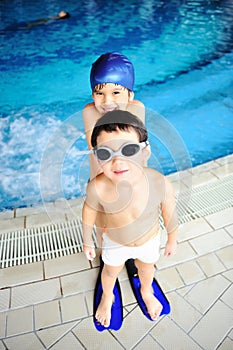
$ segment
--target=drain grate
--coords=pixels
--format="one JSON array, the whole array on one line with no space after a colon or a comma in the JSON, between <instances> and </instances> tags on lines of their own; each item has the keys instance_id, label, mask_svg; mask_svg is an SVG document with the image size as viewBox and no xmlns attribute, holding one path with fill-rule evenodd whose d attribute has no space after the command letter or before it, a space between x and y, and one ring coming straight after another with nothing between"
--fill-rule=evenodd
<instances>
[{"instance_id":1,"label":"drain grate","mask_svg":"<svg viewBox=\"0 0 233 350\"><path fill-rule=\"evenodd\" d=\"M0 268L8 267L41 261L77 253L82 251L82 239L81 220L79 219L67 222L32 228L4 234L0 235Z\"/></svg>"},{"instance_id":2,"label":"drain grate","mask_svg":"<svg viewBox=\"0 0 233 350\"><path fill-rule=\"evenodd\" d=\"M207 215L212 214L230 207L233 205L233 175L231 175L199 187L194 188L190 191L184 192L180 194L178 199L177 206L179 215L179 219L180 223L184 223Z\"/></svg>"},{"instance_id":3,"label":"drain grate","mask_svg":"<svg viewBox=\"0 0 233 350\"><path fill-rule=\"evenodd\" d=\"M4 268L19 265L46 260L77 253L82 251L82 239L81 218L63 223L52 224L47 226L38 227L7 233L0 235L0 268ZM184 223L219 211L233 206L233 175L229 176L203 186L197 187L189 191L179 194L177 202L180 223Z\"/></svg>"}]
</instances>

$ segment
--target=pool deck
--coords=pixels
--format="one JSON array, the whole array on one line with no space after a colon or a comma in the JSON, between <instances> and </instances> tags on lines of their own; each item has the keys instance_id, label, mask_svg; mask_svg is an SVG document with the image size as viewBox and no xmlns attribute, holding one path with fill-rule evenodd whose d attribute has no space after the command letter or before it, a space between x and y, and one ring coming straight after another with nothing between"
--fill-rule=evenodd
<instances>
[{"instance_id":1,"label":"pool deck","mask_svg":"<svg viewBox=\"0 0 233 350\"><path fill-rule=\"evenodd\" d=\"M93 325L93 292L98 271L98 258L91 267L82 252L53 259L0 269L0 350L39 350L46 349L59 350L86 349L91 350L98 349L171 350L228 350L233 349L233 289L232 285L233 277L233 207L231 206L222 210L182 224L179 231L178 252L173 258L161 257L157 266L156 276L171 305L171 314L162 317L156 322L149 321L141 312L132 293L125 269L120 274L120 282L123 296L124 312L123 327L118 331L110 331L98 332ZM57 202L46 207L22 209L0 213L0 234L34 226L43 225L59 220L67 220L71 219L65 209L63 211L62 202ZM178 181L176 173L170 176L176 188L179 181L185 186L186 173L192 180L192 188L203 186L233 174L233 154L183 172ZM73 209L80 212L80 206L73 201Z\"/></svg>"}]
</instances>

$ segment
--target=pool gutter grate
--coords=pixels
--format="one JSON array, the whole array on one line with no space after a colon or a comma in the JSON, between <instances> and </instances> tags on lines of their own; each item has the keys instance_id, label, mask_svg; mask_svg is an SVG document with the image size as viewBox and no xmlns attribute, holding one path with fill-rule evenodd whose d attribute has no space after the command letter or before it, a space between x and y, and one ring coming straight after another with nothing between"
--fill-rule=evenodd
<instances>
[{"instance_id":1,"label":"pool gutter grate","mask_svg":"<svg viewBox=\"0 0 233 350\"><path fill-rule=\"evenodd\" d=\"M30 228L18 231L2 234L0 237L0 268L4 268L13 266L26 264L65 256L83 251L82 239L81 220L79 219L61 223L48 225L46 226Z\"/></svg>"},{"instance_id":2,"label":"pool gutter grate","mask_svg":"<svg viewBox=\"0 0 233 350\"><path fill-rule=\"evenodd\" d=\"M36 262L61 257L80 252L83 250L82 237L82 233L81 218L75 220L38 227L30 228L18 231L2 234L0 236L0 268L4 268ZM190 191L184 192L177 197L177 204L179 216L179 222L182 224L225 209L233 206L233 175L224 178L205 185L194 188Z\"/></svg>"}]
</instances>

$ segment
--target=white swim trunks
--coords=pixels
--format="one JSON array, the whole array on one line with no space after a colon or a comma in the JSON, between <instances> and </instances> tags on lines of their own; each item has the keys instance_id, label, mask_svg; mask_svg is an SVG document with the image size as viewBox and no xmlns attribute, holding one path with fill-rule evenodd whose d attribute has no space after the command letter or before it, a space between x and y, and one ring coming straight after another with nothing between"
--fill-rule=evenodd
<instances>
[{"instance_id":1,"label":"white swim trunks","mask_svg":"<svg viewBox=\"0 0 233 350\"><path fill-rule=\"evenodd\" d=\"M121 245L113 241L108 237L106 233L103 233L102 250L102 258L105 264L112 266L119 266L125 263L125 261L131 258L140 260L145 263L154 263L159 260L160 252L160 232L156 236L148 241L144 244L139 246L134 246L132 247Z\"/></svg>"}]
</instances>

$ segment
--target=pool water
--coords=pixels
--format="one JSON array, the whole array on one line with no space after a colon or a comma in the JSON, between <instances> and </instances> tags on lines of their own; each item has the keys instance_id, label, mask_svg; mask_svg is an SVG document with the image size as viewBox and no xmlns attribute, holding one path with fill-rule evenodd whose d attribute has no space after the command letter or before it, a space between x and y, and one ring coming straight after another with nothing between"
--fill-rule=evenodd
<instances>
[{"instance_id":1,"label":"pool water","mask_svg":"<svg viewBox=\"0 0 233 350\"><path fill-rule=\"evenodd\" d=\"M41 0L32 3L28 0L2 0L0 4L1 21L0 26L0 43L1 47L0 68L1 75L0 88L0 126L1 130L0 141L1 162L0 169L0 209L34 205L43 201L48 201L63 197L70 198L85 193L85 185L89 175L88 157L81 153L86 147L81 111L86 103L91 101L89 78L91 63L102 53L112 51L122 52L133 62L136 74L135 89L135 98L140 100L145 104L147 113L147 125L152 146L152 155L149 165L167 174L206 162L233 153L233 88L232 79L233 57L233 2L229 0L221 1L212 0L128 1L83 1L78 4L75 0L62 1L49 1ZM28 23L39 18L45 18L58 13L61 9L69 12L71 16L68 20L51 22L26 29Z\"/></svg>"}]
</instances>

